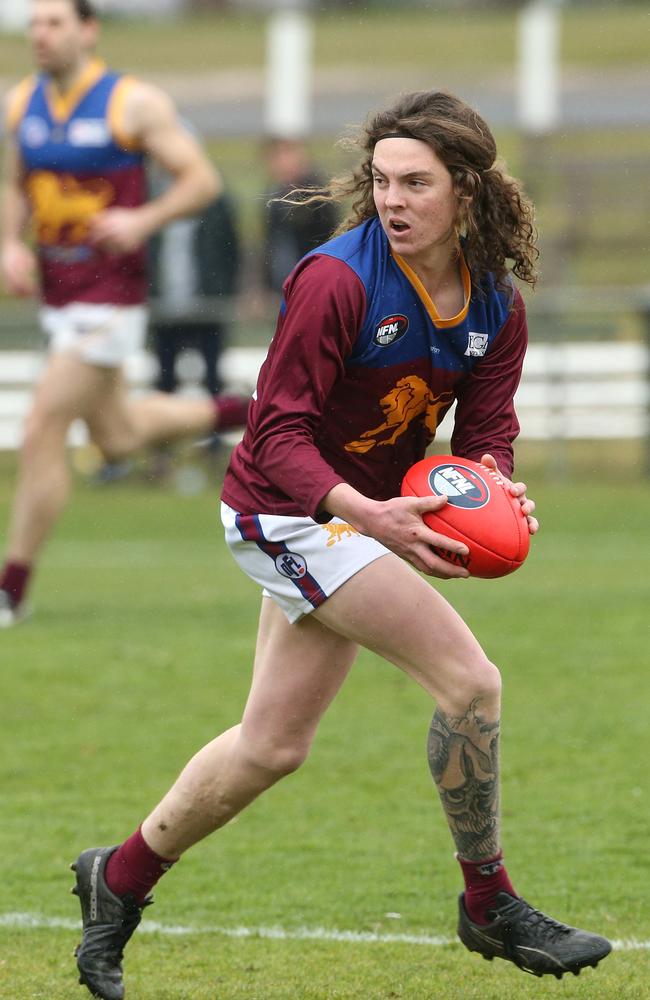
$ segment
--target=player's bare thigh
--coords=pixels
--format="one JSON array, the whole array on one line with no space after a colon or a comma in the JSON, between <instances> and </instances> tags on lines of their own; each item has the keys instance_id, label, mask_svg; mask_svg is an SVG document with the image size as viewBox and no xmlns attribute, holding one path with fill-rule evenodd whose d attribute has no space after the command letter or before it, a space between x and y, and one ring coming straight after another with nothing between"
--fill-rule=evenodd
<instances>
[{"instance_id":1,"label":"player's bare thigh","mask_svg":"<svg viewBox=\"0 0 650 1000\"><path fill-rule=\"evenodd\" d=\"M459 615L434 587L402 560L391 553L370 563L347 581L313 613L321 623L380 655L408 673L437 700L449 708L465 706L478 687L498 688L498 672L488 660L477 640Z\"/></svg>"},{"instance_id":2,"label":"player's bare thigh","mask_svg":"<svg viewBox=\"0 0 650 1000\"><path fill-rule=\"evenodd\" d=\"M258 744L275 745L279 742L306 754L320 720L346 678L357 653L357 644L330 629L309 614L293 625L289 623L284 613L272 599L265 597L262 602L252 685L242 720L242 736Z\"/></svg>"},{"instance_id":3,"label":"player's bare thigh","mask_svg":"<svg viewBox=\"0 0 650 1000\"><path fill-rule=\"evenodd\" d=\"M129 453L137 444L137 435L129 393L129 388L126 377L122 368L103 368L106 375L97 399L86 420L91 439L106 455Z\"/></svg>"},{"instance_id":4,"label":"player's bare thigh","mask_svg":"<svg viewBox=\"0 0 650 1000\"><path fill-rule=\"evenodd\" d=\"M91 365L84 361L74 352L65 352L50 355L35 390L32 405L32 415L42 421L59 418L69 421L76 418L88 419L102 399L111 392L115 377L115 370Z\"/></svg>"}]
</instances>

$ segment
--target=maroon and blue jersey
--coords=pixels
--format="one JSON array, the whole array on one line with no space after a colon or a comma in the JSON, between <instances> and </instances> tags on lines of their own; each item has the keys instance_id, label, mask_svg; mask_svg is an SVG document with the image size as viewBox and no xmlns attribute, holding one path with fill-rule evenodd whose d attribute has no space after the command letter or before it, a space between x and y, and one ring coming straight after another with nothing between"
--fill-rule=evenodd
<instances>
[{"instance_id":1,"label":"maroon and blue jersey","mask_svg":"<svg viewBox=\"0 0 650 1000\"><path fill-rule=\"evenodd\" d=\"M523 300L513 284L499 289L490 274L476 287L461 257L465 302L458 316L443 319L416 274L392 249L377 217L329 241L301 261L287 280L275 335L260 374L245 436L233 453L224 484L223 499L238 512L316 516L321 499L337 484L345 481L365 495L380 500L400 495L401 480L410 465L422 458L447 410L456 401L452 447L454 454L477 460L490 451L505 476L513 472L513 442L519 431L513 400L520 377L528 337Z\"/></svg>"},{"instance_id":2,"label":"maroon and blue jersey","mask_svg":"<svg viewBox=\"0 0 650 1000\"><path fill-rule=\"evenodd\" d=\"M31 207L40 264L43 300L47 305L60 306L73 302L84 302L132 305L143 302L146 295L146 261L144 249L122 254L105 253L88 242L88 222L101 211L112 207L131 208L141 205L147 196L143 154L122 131L122 107L132 79L107 71L101 61L92 59L71 91L63 96L57 95L48 76L31 77L18 86L10 107L8 125L15 134L24 170L24 188Z\"/></svg>"}]
</instances>

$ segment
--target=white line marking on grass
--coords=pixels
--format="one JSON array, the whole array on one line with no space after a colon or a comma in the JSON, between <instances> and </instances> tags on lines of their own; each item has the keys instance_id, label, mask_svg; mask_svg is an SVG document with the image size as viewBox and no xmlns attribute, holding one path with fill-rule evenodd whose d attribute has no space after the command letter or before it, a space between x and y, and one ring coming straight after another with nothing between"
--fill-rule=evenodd
<instances>
[{"instance_id":1,"label":"white line marking on grass","mask_svg":"<svg viewBox=\"0 0 650 1000\"><path fill-rule=\"evenodd\" d=\"M397 934L318 928L301 927L288 929L280 927L243 927L193 926L160 924L154 921L148 921L140 925L139 933L157 933L169 936L187 936L203 934L213 934L236 938L263 938L281 940L313 940L336 941L355 943L397 943L420 944L432 946L442 946L456 943L455 939L441 936ZM0 913L0 926L16 929L43 929L52 928L59 929L80 930L80 921L67 918L51 918L29 913Z\"/></svg>"},{"instance_id":2,"label":"white line marking on grass","mask_svg":"<svg viewBox=\"0 0 650 1000\"><path fill-rule=\"evenodd\" d=\"M279 940L304 940L333 941L349 943L369 943L410 944L440 947L459 943L456 938L422 934L398 934L321 928L243 927L193 926L160 924L153 921L147 921L140 926L139 933L155 933L168 936L188 936L204 934L212 934L235 938L261 938ZM38 914L11 912L0 915L0 927L15 929L52 929L80 930L80 921L74 919L47 917ZM650 941L631 939L613 940L613 948L618 951L650 950Z\"/></svg>"}]
</instances>

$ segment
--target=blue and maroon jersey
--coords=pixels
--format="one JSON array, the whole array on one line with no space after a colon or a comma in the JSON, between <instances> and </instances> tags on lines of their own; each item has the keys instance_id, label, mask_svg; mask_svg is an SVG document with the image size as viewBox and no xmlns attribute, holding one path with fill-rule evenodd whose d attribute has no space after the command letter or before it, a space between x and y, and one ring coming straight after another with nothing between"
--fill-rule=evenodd
<instances>
[{"instance_id":1,"label":"blue and maroon jersey","mask_svg":"<svg viewBox=\"0 0 650 1000\"><path fill-rule=\"evenodd\" d=\"M512 402L520 377L528 337L523 299L514 286L498 289L490 275L476 288L461 258L466 303L458 316L443 319L416 274L392 249L377 217L324 244L302 260L287 279L276 332L260 374L245 436L233 453L224 484L223 499L238 512L316 516L320 500L337 484L345 481L365 495L380 500L399 495L402 478L409 466L423 457L449 407L456 401L452 449L456 455L479 460L486 451L494 455L502 472L510 477L513 466L512 443L520 430Z\"/></svg>"},{"instance_id":2,"label":"blue and maroon jersey","mask_svg":"<svg viewBox=\"0 0 650 1000\"><path fill-rule=\"evenodd\" d=\"M110 254L95 249L88 241L88 223L98 212L113 207L131 208L141 205L147 196L143 154L121 130L122 110L127 91L133 80L107 71L99 60L91 60L74 88L65 96L56 95L48 76L31 77L18 86L9 112L8 126L15 134L24 169L24 188L32 209L41 273L43 302L59 307L74 301L131 305L143 302L146 295L146 261L144 248L125 254Z\"/></svg>"}]
</instances>

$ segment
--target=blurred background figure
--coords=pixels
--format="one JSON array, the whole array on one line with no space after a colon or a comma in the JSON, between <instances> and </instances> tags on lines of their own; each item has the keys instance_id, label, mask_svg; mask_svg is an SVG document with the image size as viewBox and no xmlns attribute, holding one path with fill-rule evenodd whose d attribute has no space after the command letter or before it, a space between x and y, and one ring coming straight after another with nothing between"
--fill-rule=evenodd
<instances>
[{"instance_id":1,"label":"blurred background figure","mask_svg":"<svg viewBox=\"0 0 650 1000\"><path fill-rule=\"evenodd\" d=\"M329 201L301 206L285 204L277 200L294 190L320 188L324 183L324 178L317 166L312 163L306 143L300 138L270 136L264 143L265 162L269 180L269 185L265 197L263 285L267 291L279 294L284 281L294 266L304 255L329 238L339 221L338 207Z\"/></svg>"},{"instance_id":2,"label":"blurred background figure","mask_svg":"<svg viewBox=\"0 0 650 1000\"><path fill-rule=\"evenodd\" d=\"M148 247L150 309L149 344L158 364L154 387L167 394L176 393L183 380L178 370L182 354L192 350L200 356L202 366L201 383L211 396L216 396L224 386L220 368L220 360L232 327L240 275L241 251L239 227L234 199L223 191L198 214L174 220L151 237ZM174 446L169 443L154 444L145 468L145 478L150 482L166 481L174 471ZM105 462L93 475L94 484L101 485L121 481L133 473L134 465L129 459L125 461ZM154 167L151 171L150 190L152 197L160 197L172 180ZM221 447L221 436L216 432L204 439L207 454L217 454ZM196 481L205 479L195 470Z\"/></svg>"},{"instance_id":3,"label":"blurred background figure","mask_svg":"<svg viewBox=\"0 0 650 1000\"><path fill-rule=\"evenodd\" d=\"M216 395L223 385L219 369L220 357L227 342L234 311L234 298L238 290L241 258L239 229L234 200L226 193L221 193L198 215L175 220L154 236L149 244L151 321L150 328L152 346L158 362L157 388L166 393L173 393L178 389L177 361L181 352L187 348L195 349L202 356L204 367L202 381L209 394ZM151 189L154 196L161 191L162 184L154 178Z\"/></svg>"},{"instance_id":4,"label":"blurred background figure","mask_svg":"<svg viewBox=\"0 0 650 1000\"><path fill-rule=\"evenodd\" d=\"M3 567L0 573L0 627L12 626L26 614L26 594L39 555L66 505L71 487L66 448L72 422L82 419L93 442L108 461L117 462L146 446L186 436L202 436L244 422L248 401L231 398L173 398L160 393L133 400L125 376L125 362L141 349L147 325L147 242L155 232L178 217L197 215L220 194L221 183L201 146L180 123L172 100L160 88L112 71L95 54L100 32L96 12L89 0L31 0L28 38L37 75L26 78L11 90L7 100L5 165L2 191L3 229L0 250L0 272L8 294L40 301L40 324L49 341L49 356L33 397L25 425ZM156 162L172 179L165 191L149 199L146 187L146 162Z\"/></svg>"}]
</instances>

